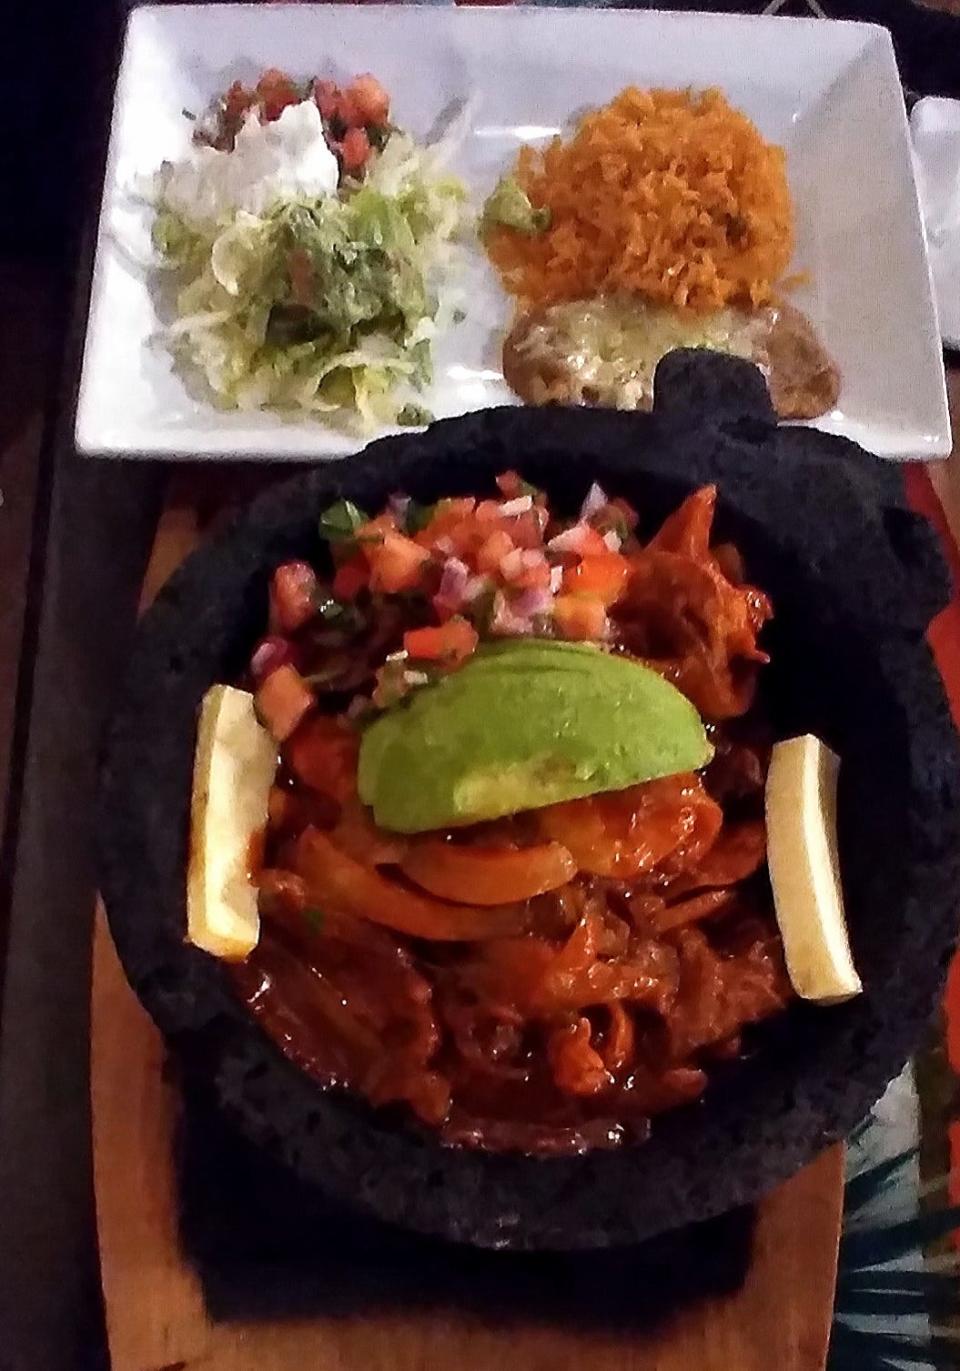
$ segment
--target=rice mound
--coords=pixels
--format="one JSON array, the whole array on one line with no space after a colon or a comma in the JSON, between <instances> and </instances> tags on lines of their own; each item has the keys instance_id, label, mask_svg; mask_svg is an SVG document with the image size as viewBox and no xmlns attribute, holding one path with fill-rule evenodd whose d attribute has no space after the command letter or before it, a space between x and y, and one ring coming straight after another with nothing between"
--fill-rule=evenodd
<instances>
[{"instance_id":1,"label":"rice mound","mask_svg":"<svg viewBox=\"0 0 960 1371\"><path fill-rule=\"evenodd\" d=\"M616 291L636 292L655 302L708 313L730 303L756 307L769 302L791 258L794 243L793 216L783 148L766 142L752 122L714 88L699 92L628 87L609 104L585 115L568 141L557 137L542 152L526 146L520 152L514 173L534 206L551 210L549 229L533 236L500 226L488 234L487 247L507 289L528 307Z\"/></svg>"}]
</instances>

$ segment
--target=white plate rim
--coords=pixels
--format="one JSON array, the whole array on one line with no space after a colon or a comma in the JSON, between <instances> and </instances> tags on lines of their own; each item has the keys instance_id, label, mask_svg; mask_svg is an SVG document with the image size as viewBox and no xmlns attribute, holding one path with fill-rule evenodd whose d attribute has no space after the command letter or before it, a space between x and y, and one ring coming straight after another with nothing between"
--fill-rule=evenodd
<instances>
[{"instance_id":1,"label":"white plate rim","mask_svg":"<svg viewBox=\"0 0 960 1371\"><path fill-rule=\"evenodd\" d=\"M284 441L284 434L303 425L294 420L288 428L282 421L268 432L254 435L254 441L234 445L223 435L206 447L191 441L191 435L177 429L163 435L154 430L150 444L138 448L126 443L111 447L97 438L97 421L87 413L90 359L97 313L103 306L103 281L106 246L105 220L109 192L115 176L120 124L124 116L122 90L125 62L136 27L175 15L215 22L258 7L230 2L213 4L147 4L135 7L128 13L112 106L105 172L101 193L83 349L74 416L74 442L81 455L121 458L153 457L192 460L335 460L342 452L323 451L324 431L318 423L312 430L315 450L306 453L302 444ZM811 17L696 11L629 10L606 8L588 8L591 21L606 22L608 16L624 23L651 21L688 24L693 22L727 31L789 26L822 32L827 25L871 36L880 47L886 77L900 85L892 39L886 27L858 20L836 20ZM514 5L495 7L443 6L441 11L458 15L457 23L510 22L523 15L549 17L551 23L576 24L587 8ZM265 6L262 15L284 12L302 17L317 10L332 20L338 12L413 16L438 14L438 6L427 4L370 4L358 5L281 3ZM926 459L948 455L952 447L943 356L938 354L940 412L931 424L923 452L890 448L880 454L891 459ZM910 190L924 251L928 296L929 317L936 323L936 307L927 238L911 161ZM907 109L901 104L900 131L908 149L912 146ZM355 450L387 432L415 430L384 430L356 439Z\"/></svg>"}]
</instances>

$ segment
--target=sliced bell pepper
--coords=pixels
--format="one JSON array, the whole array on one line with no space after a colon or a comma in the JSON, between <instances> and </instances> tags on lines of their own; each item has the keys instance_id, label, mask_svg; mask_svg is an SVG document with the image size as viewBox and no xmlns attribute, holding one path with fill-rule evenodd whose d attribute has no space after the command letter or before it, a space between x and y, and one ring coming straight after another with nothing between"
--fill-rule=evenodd
<instances>
[{"instance_id":1,"label":"sliced bell pepper","mask_svg":"<svg viewBox=\"0 0 960 1371\"><path fill-rule=\"evenodd\" d=\"M567 884L576 874L576 865L569 851L559 843L550 842L527 848L465 846L431 838L413 844L400 863L401 869L409 879L432 895L460 903L492 906L527 900Z\"/></svg>"},{"instance_id":2,"label":"sliced bell pepper","mask_svg":"<svg viewBox=\"0 0 960 1371\"><path fill-rule=\"evenodd\" d=\"M519 935L527 929L528 915L523 905L509 905L494 909L448 904L411 891L341 852L326 834L309 827L297 841L294 857L294 869L304 878L311 903L389 927L408 936L441 941L471 941Z\"/></svg>"}]
</instances>

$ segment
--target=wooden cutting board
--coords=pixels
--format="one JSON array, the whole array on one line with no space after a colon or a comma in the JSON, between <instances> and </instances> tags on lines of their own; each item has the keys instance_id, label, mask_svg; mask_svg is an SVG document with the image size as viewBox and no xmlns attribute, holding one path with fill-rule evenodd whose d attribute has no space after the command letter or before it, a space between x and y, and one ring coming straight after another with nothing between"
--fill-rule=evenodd
<instances>
[{"instance_id":1,"label":"wooden cutting board","mask_svg":"<svg viewBox=\"0 0 960 1371\"><path fill-rule=\"evenodd\" d=\"M182 1252L178 1229L179 1201L173 1143L180 1106L174 1086L165 1077L162 1039L126 984L100 909L96 921L92 999L92 1094L95 1190L105 1311L113 1371L497 1371L506 1364L519 1371L772 1371L823 1371L829 1341L842 1204L843 1150L833 1148L759 1205L750 1266L740 1290L687 1304L651 1332L570 1328L539 1319L506 1325L455 1309L390 1308L278 1322L214 1322L205 1307L200 1280ZM210 522L219 523L225 502L210 496L210 477L175 488L161 519L143 593L143 605L199 540Z\"/></svg>"}]
</instances>

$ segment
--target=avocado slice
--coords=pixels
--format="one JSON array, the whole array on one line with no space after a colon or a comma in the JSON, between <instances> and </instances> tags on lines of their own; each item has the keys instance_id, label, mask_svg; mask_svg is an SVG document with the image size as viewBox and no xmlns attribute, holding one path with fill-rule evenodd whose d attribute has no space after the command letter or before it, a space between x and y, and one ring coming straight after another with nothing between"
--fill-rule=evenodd
<instances>
[{"instance_id":1,"label":"avocado slice","mask_svg":"<svg viewBox=\"0 0 960 1371\"><path fill-rule=\"evenodd\" d=\"M470 824L702 767L713 753L697 710L679 691L650 668L590 645L532 638L486 645L459 671L416 692L396 708L380 716L364 733L359 756L359 795L382 828L411 833Z\"/></svg>"}]
</instances>

